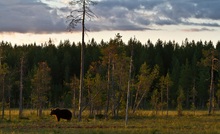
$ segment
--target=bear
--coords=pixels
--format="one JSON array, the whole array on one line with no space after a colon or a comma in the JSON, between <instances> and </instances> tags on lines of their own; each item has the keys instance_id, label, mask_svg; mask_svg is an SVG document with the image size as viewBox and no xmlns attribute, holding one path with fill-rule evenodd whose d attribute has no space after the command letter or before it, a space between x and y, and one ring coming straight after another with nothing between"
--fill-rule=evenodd
<instances>
[{"instance_id":1,"label":"bear","mask_svg":"<svg viewBox=\"0 0 220 134\"><path fill-rule=\"evenodd\" d=\"M62 117L62 119L63 119L67 119L65 120L70 121L72 117L72 115L71 111L70 111L67 109L61 109L57 108L55 109L51 109L51 111L50 115L56 115L58 123Z\"/></svg>"}]
</instances>

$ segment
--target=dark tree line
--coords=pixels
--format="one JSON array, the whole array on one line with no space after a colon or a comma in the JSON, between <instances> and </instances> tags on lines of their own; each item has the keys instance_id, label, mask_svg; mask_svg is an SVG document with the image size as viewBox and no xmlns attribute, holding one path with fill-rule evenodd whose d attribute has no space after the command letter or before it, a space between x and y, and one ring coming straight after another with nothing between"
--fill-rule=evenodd
<instances>
[{"instance_id":1,"label":"dark tree line","mask_svg":"<svg viewBox=\"0 0 220 134\"><path fill-rule=\"evenodd\" d=\"M182 109L206 109L213 110L219 107L220 103L220 82L218 70L219 66L218 62L220 50L220 42L214 44L210 41L196 41L188 41L187 39L180 44L171 41L165 42L159 40L154 44L149 40L144 44L135 39L131 39L126 43L122 41L120 34L117 34L115 38L111 39L107 42L102 41L98 43L93 39L86 44L84 49L85 71L82 105L82 111L86 109L89 110L91 115L98 114L104 114L106 117L110 115L116 117L121 111L125 111L128 85L128 81L130 81L129 109L134 112L138 109L152 109L155 114L160 110L167 110L167 114L169 109L177 109L180 115ZM74 115L77 115L79 87L80 67L80 51L81 44L72 43L68 41L61 42L56 46L50 39L47 43L39 45L33 44L29 44L21 46L2 41L0 44L0 84L0 96L2 99L1 105L2 109L10 107L19 108L20 78L21 57L23 62L22 77L22 83L23 95L22 102L23 108L36 108L41 110L41 108L60 107L64 107L73 108ZM43 99L37 101L38 92ZM47 80L49 82L42 82L41 79ZM45 67L46 72L40 71ZM42 74L46 74L49 73L44 78ZM132 56L132 66L130 62ZM131 50L133 54L131 57Z\"/></svg>"}]
</instances>

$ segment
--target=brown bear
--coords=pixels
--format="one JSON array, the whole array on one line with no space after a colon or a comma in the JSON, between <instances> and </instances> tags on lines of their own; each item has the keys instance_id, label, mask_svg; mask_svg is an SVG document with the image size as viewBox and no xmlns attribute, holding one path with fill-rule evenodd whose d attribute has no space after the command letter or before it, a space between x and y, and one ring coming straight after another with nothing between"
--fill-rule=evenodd
<instances>
[{"instance_id":1,"label":"brown bear","mask_svg":"<svg viewBox=\"0 0 220 134\"><path fill-rule=\"evenodd\" d=\"M55 109L51 109L51 111L50 115L56 115L58 123L60 120L60 118L65 119L67 119L67 121L70 121L72 117L72 113L67 109L61 109L57 108Z\"/></svg>"}]
</instances>

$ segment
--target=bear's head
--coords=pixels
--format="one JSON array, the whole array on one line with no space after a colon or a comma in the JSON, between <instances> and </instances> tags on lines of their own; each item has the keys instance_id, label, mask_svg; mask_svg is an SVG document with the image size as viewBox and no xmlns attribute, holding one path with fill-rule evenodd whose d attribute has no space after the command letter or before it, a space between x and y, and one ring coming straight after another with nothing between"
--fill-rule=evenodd
<instances>
[{"instance_id":1,"label":"bear's head","mask_svg":"<svg viewBox=\"0 0 220 134\"><path fill-rule=\"evenodd\" d=\"M56 108L58 109L51 109L51 111L50 115L57 115L57 114L60 109Z\"/></svg>"}]
</instances>

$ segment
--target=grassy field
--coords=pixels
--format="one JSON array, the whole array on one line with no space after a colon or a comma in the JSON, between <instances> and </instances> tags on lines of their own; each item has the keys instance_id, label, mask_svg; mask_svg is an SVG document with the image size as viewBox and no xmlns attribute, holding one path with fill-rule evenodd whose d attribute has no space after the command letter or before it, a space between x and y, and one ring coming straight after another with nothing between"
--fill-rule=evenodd
<instances>
[{"instance_id":1,"label":"grassy field","mask_svg":"<svg viewBox=\"0 0 220 134\"><path fill-rule=\"evenodd\" d=\"M22 119L18 119L18 110L12 110L11 119L9 121L8 111L5 112L5 120L0 119L0 134L8 133L15 134L19 133L46 134L62 133L69 134L67 133L82 134L86 133L97 134L147 134L145 133L160 134L166 133L173 134L186 134L195 134L210 133L214 134L220 133L220 112L216 112L215 114L211 116L207 115L207 111L197 111L195 115L189 111L184 111L184 116L177 116L175 111L170 111L169 116L161 115L153 116L151 111L139 111L135 114L130 114L127 127L125 127L124 117L117 119L109 119L107 120L103 119L99 119L87 118L85 111L82 122L78 122L77 119L73 119L69 122L61 119L61 121L57 123L55 116L49 116L50 110L45 110L41 119L37 117L35 111L27 110L23 111L26 118Z\"/></svg>"}]
</instances>

